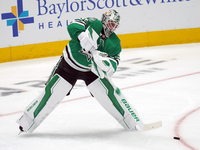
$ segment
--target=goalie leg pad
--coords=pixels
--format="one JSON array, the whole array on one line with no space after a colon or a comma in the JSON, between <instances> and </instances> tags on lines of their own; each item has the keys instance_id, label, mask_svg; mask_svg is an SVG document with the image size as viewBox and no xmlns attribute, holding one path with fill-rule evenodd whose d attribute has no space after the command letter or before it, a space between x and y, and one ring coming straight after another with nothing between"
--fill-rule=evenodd
<instances>
[{"instance_id":1,"label":"goalie leg pad","mask_svg":"<svg viewBox=\"0 0 200 150\"><path fill-rule=\"evenodd\" d=\"M130 130L135 130L135 126L138 124L135 122L139 121L139 119L137 115L133 112L133 108L129 105L126 99L119 89L120 88L115 87L111 81L106 78L102 79L99 78L87 86L89 90L92 94L108 113L112 115L125 129ZM125 103L126 100L126 105Z\"/></svg>"},{"instance_id":2,"label":"goalie leg pad","mask_svg":"<svg viewBox=\"0 0 200 150\"><path fill-rule=\"evenodd\" d=\"M22 126L24 131L30 133L32 133L41 123L53 110L62 100L71 89L72 87L72 85L65 80L60 76L57 73L48 83L44 90L43 91L39 96L39 97L34 100L33 101L33 102L28 105L26 109L22 112L22 116L16 121L20 126Z\"/></svg>"}]
</instances>

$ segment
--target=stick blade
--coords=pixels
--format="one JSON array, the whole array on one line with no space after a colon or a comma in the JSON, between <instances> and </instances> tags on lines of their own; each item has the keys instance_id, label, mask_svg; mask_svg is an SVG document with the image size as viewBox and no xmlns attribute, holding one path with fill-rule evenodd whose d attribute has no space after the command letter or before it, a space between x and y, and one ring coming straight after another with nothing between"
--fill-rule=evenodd
<instances>
[{"instance_id":1,"label":"stick blade","mask_svg":"<svg viewBox=\"0 0 200 150\"><path fill-rule=\"evenodd\" d=\"M146 131L158 128L162 126L162 121L158 121L153 123L148 124L144 124L143 129L143 131Z\"/></svg>"}]
</instances>

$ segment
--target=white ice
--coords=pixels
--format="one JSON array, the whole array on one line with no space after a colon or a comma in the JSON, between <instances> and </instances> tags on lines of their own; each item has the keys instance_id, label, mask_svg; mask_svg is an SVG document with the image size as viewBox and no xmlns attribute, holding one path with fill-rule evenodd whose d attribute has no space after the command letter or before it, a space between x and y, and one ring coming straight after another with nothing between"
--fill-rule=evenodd
<instances>
[{"instance_id":1,"label":"white ice","mask_svg":"<svg viewBox=\"0 0 200 150\"><path fill-rule=\"evenodd\" d=\"M54 57L30 60L11 62L0 64L0 150L62 150L66 149L71 150L158 150L200 150L200 42L193 44L189 44L127 49L123 49L121 56L121 62L118 70L113 77L113 81L122 91L131 104L137 109L142 119L145 123L149 123L160 120L163 120L163 127L149 131L125 131L99 104L95 99L91 97L87 89L82 81L78 81L70 96L66 97L62 102L36 130L31 134L22 133L18 136L19 130L16 121L20 115L20 113L41 91L53 67L60 57ZM174 136L179 136L180 140L173 139Z\"/></svg>"}]
</instances>

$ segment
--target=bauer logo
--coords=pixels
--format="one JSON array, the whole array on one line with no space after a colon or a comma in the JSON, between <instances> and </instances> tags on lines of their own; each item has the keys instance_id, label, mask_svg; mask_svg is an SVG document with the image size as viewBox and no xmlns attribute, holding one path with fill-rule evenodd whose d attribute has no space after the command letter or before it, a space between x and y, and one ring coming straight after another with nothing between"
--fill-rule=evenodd
<instances>
[{"instance_id":1,"label":"bauer logo","mask_svg":"<svg viewBox=\"0 0 200 150\"><path fill-rule=\"evenodd\" d=\"M17 6L11 6L11 12L6 13L2 13L1 16L2 20L6 20L7 24L7 26L12 26L12 29L13 37L18 37L19 33L19 31L23 31L24 29L24 25L27 24L34 23L34 17L29 17L29 11L26 10L25 12L23 9L23 1L21 0L17 0Z\"/></svg>"}]
</instances>

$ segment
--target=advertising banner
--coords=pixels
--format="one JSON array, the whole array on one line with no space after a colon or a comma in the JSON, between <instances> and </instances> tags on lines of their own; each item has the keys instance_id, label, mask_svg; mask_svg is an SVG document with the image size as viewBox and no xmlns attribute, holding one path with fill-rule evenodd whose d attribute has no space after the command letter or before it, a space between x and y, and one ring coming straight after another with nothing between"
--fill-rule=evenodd
<instances>
[{"instance_id":1,"label":"advertising banner","mask_svg":"<svg viewBox=\"0 0 200 150\"><path fill-rule=\"evenodd\" d=\"M115 9L121 14L121 23L116 32L118 34L124 34L144 32L169 30L176 29L196 28L200 27L200 0L0 0L0 11L1 15L0 22L0 48L8 47L31 44L67 40L71 39L70 38L67 32L67 25L74 19L86 17L94 17L101 19L102 14L110 9Z\"/></svg>"}]
</instances>

